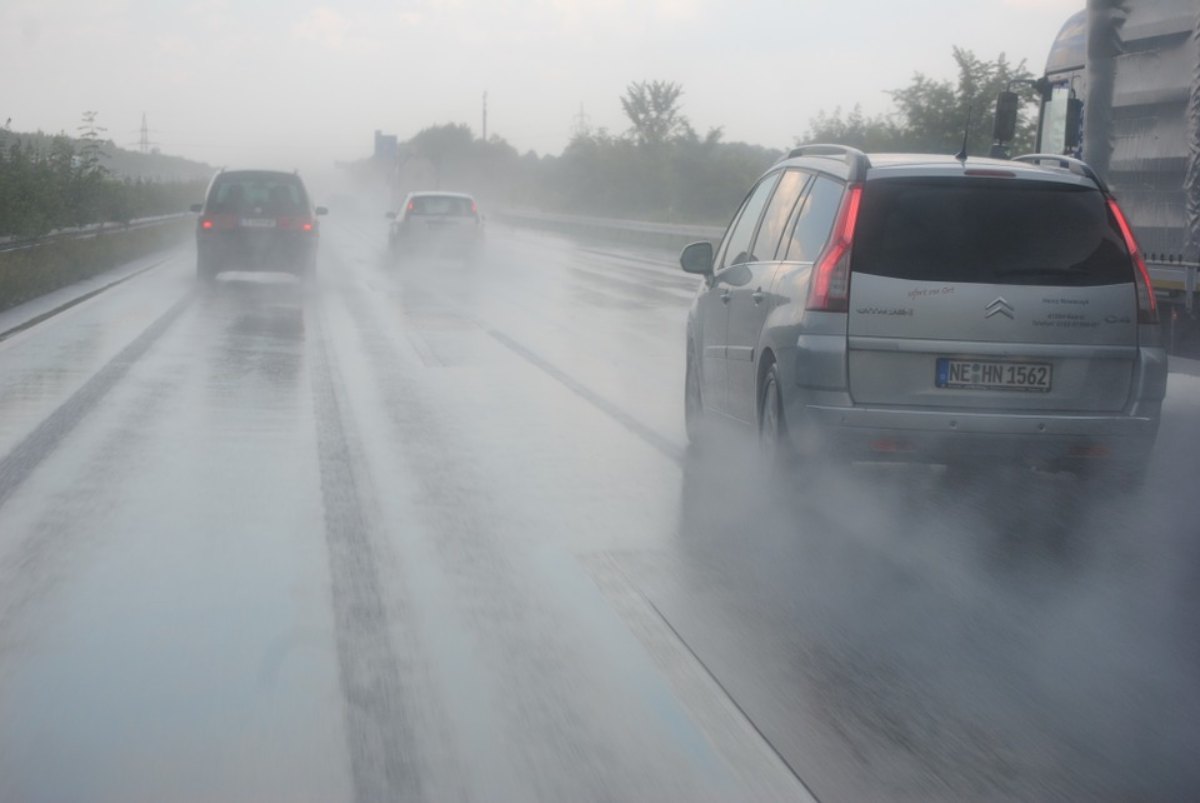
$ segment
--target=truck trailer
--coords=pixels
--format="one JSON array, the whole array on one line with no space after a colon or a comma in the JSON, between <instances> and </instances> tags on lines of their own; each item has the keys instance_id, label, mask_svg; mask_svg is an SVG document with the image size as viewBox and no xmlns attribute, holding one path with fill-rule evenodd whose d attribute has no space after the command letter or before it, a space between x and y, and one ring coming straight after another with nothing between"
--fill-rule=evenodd
<instances>
[{"instance_id":1,"label":"truck trailer","mask_svg":"<svg viewBox=\"0 0 1200 803\"><path fill-rule=\"evenodd\" d=\"M1174 353L1200 351L1200 159L1200 4L1195 0L1088 0L1087 7L1068 19L1053 42L1044 74L1035 84L1040 96L1036 152L1082 158L1101 176L1117 196L1133 228L1154 283L1168 345ZM1015 119L1016 95L1006 92L997 107L997 144L1002 147L1004 106L1009 104L1009 119Z\"/></svg>"}]
</instances>

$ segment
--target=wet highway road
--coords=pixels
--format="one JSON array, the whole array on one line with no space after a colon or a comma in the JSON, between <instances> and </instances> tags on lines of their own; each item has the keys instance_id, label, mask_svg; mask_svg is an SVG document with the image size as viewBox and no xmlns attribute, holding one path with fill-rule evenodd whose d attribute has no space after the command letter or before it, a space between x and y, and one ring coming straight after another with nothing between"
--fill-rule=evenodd
<instances>
[{"instance_id":1,"label":"wet highway road","mask_svg":"<svg viewBox=\"0 0 1200 803\"><path fill-rule=\"evenodd\" d=\"M310 289L286 277L229 275L207 290L196 286L190 248L146 261L155 268L0 342L0 800L728 800L1195 799L1200 792L1200 643L1196 611L1200 596L1200 378L1175 373L1149 488L1129 498L1090 499L1072 477L1004 474L969 483L932 472L861 466L776 487L756 481L756 466L735 442L697 457L686 450L681 415L684 320L695 282L670 266L670 255L495 228L479 263L385 260L383 224L332 218L324 231L319 280Z\"/></svg>"}]
</instances>

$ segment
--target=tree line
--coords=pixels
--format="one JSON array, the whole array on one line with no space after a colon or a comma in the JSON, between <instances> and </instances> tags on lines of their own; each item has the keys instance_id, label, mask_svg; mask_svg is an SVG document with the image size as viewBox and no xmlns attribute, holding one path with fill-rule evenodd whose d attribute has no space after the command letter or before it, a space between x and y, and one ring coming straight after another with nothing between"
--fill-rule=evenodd
<instances>
[{"instance_id":1,"label":"tree line","mask_svg":"<svg viewBox=\"0 0 1200 803\"><path fill-rule=\"evenodd\" d=\"M684 87L667 81L642 81L629 84L619 101L629 127L618 133L580 123L560 155L521 154L499 135L483 141L466 125L450 124L427 127L402 145L398 161L384 165L368 160L348 166L352 173L375 180L384 173L394 192L435 188L471 190L492 203L572 213L675 222L725 223L753 181L786 150L725 140L721 127L698 132L683 112ZM122 177L110 170L112 142L105 139L95 112L85 112L77 137L15 134L0 128L0 236L37 237L54 229L184 211L202 192L210 167L162 156L159 161L175 159L170 180ZM818 113L798 142L834 142L873 151L956 153L966 136L969 154L984 155L989 151L996 94L1011 86L1025 101L1012 151L1032 151L1035 121L1031 106L1035 98L1024 63L1010 64L1003 54L989 61L957 47L952 54L958 72L954 80L938 80L916 73L906 86L891 91L892 110L870 117L859 106Z\"/></svg>"},{"instance_id":2,"label":"tree line","mask_svg":"<svg viewBox=\"0 0 1200 803\"><path fill-rule=\"evenodd\" d=\"M0 128L0 237L37 237L58 229L108 222L127 222L133 219L186 211L194 199L202 194L206 181L199 178L164 181L116 176L106 165L114 145L102 137L104 129L98 125L96 112L85 112L77 138L65 135L19 134ZM201 171L209 172L207 166L195 165L194 175Z\"/></svg>"},{"instance_id":3,"label":"tree line","mask_svg":"<svg viewBox=\"0 0 1200 803\"><path fill-rule=\"evenodd\" d=\"M645 80L628 85L619 102L630 127L620 133L579 124L561 155L521 154L501 137L477 139L468 125L450 124L427 127L403 145L390 181L401 191L436 188L473 191L492 202L580 214L668 221L724 223L757 177L784 154L785 149L725 141L721 127L698 132L683 112L684 89L679 83ZM1003 54L988 61L963 48L952 49L957 72L954 80L939 80L917 73L906 86L891 91L892 110L875 116L865 115L859 106L820 112L796 141L838 143L869 150L955 154L966 140L969 154L983 156L989 153L996 95L1009 87L1025 100L1012 152L1032 151L1036 118L1031 104L1036 100L1024 62L1012 65ZM369 160L352 167L364 174L371 172Z\"/></svg>"}]
</instances>

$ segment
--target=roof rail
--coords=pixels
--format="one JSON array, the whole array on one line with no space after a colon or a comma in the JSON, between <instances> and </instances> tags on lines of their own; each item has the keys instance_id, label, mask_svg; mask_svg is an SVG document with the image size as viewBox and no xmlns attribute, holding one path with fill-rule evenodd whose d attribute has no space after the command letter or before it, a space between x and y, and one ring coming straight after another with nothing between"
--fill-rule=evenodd
<instances>
[{"instance_id":1,"label":"roof rail","mask_svg":"<svg viewBox=\"0 0 1200 803\"><path fill-rule=\"evenodd\" d=\"M789 151L786 158L790 159L805 156L842 157L850 169L849 181L860 181L864 179L867 171L871 166L869 158L864 152L852 147L834 144L807 144L795 147Z\"/></svg>"},{"instance_id":2,"label":"roof rail","mask_svg":"<svg viewBox=\"0 0 1200 803\"><path fill-rule=\"evenodd\" d=\"M1037 165L1048 162L1094 181L1102 192L1108 193L1108 188L1106 184L1096 171L1083 161L1075 158L1063 155L1038 153L1040 154L1030 154L1014 157L1011 161L1022 162Z\"/></svg>"}]
</instances>

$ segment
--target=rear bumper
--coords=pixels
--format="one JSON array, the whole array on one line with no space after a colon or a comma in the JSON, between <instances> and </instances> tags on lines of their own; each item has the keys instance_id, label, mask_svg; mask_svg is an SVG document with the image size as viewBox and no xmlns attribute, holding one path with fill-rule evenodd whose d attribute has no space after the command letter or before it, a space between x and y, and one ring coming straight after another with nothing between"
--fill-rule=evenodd
<instances>
[{"instance_id":1,"label":"rear bumper","mask_svg":"<svg viewBox=\"0 0 1200 803\"><path fill-rule=\"evenodd\" d=\"M256 238L209 233L203 233L197 236L198 257L202 263L215 270L302 272L308 268L316 256L318 239L313 234L290 233L265 238Z\"/></svg>"},{"instance_id":2,"label":"rear bumper","mask_svg":"<svg viewBox=\"0 0 1200 803\"><path fill-rule=\"evenodd\" d=\"M452 224L440 226L419 225L407 223L392 228L390 239L394 245L420 246L440 244L473 244L482 236L482 227L478 224Z\"/></svg>"},{"instance_id":3,"label":"rear bumper","mask_svg":"<svg viewBox=\"0 0 1200 803\"><path fill-rule=\"evenodd\" d=\"M1160 348L1143 348L1133 380L1134 393L1123 411L1105 412L1007 410L855 404L848 390L844 341L836 337L800 338L799 348L779 361L784 377L784 404L789 433L797 450L803 454L834 454L850 460L891 460L933 463L995 461L1047 464L1144 460L1153 447L1157 435L1166 380L1165 356Z\"/></svg>"},{"instance_id":4,"label":"rear bumper","mask_svg":"<svg viewBox=\"0 0 1200 803\"><path fill-rule=\"evenodd\" d=\"M1159 424L1157 403L1137 415L1020 414L967 411L934 411L855 406L845 407L799 404L790 412L797 425L789 428L798 449L808 450L817 445L852 460L905 460L934 463L1000 459L1032 463L1047 463L1144 459L1153 447Z\"/></svg>"}]
</instances>

